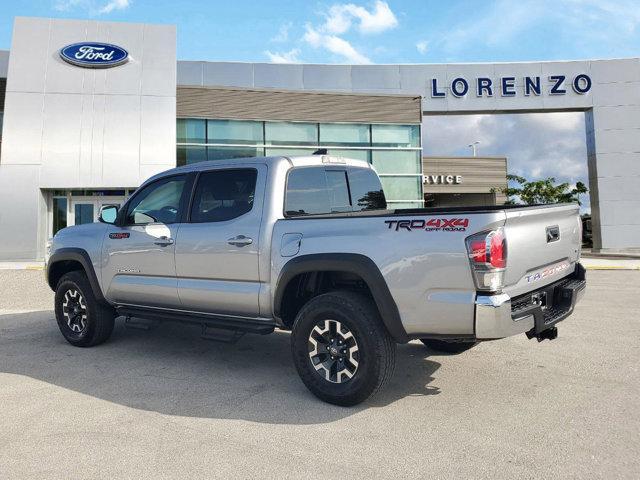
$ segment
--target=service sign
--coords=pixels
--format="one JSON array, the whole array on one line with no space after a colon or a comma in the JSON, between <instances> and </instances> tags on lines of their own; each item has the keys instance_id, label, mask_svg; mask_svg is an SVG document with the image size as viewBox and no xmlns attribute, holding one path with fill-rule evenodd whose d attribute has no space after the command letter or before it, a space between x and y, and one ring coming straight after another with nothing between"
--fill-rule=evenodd
<instances>
[{"instance_id":1,"label":"service sign","mask_svg":"<svg viewBox=\"0 0 640 480\"><path fill-rule=\"evenodd\" d=\"M463 177L460 175L450 175L446 174L444 175L423 175L423 182L432 185L455 185L463 183Z\"/></svg>"},{"instance_id":2,"label":"service sign","mask_svg":"<svg viewBox=\"0 0 640 480\"><path fill-rule=\"evenodd\" d=\"M60 55L62 59L71 64L82 67L89 68L107 68L117 66L126 63L129 56L126 50L118 46L110 44L97 42L82 42L68 45L60 50Z\"/></svg>"}]
</instances>

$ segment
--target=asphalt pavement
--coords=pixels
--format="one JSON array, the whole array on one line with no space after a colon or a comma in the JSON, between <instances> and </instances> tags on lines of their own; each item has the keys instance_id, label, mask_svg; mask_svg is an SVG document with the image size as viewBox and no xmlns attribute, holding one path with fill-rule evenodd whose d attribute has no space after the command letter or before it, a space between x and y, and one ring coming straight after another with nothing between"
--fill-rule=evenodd
<instances>
[{"instance_id":1,"label":"asphalt pavement","mask_svg":"<svg viewBox=\"0 0 640 480\"><path fill-rule=\"evenodd\" d=\"M151 331L127 329L120 320L109 343L90 349L73 348L64 341L53 319L51 291L45 286L42 271L0 270L0 479L181 478L303 478L339 480L357 478L462 478L512 479L539 478L640 478L640 271L589 271L587 293L572 316L559 326L559 339L540 343L522 336L482 344L460 355L437 354L416 342L399 346L396 373L386 390L372 400L351 409L323 404L308 392L299 379L290 359L289 334L282 332L263 337L247 335L233 346L200 339L196 328L165 324Z\"/></svg>"}]
</instances>

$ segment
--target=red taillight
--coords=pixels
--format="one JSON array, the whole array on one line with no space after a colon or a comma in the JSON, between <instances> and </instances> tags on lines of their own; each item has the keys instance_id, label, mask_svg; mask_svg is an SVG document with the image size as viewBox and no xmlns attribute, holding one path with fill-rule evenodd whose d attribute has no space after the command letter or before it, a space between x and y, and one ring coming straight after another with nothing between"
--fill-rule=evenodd
<instances>
[{"instance_id":1,"label":"red taillight","mask_svg":"<svg viewBox=\"0 0 640 480\"><path fill-rule=\"evenodd\" d=\"M507 255L507 250L506 241L503 229L501 228L488 232L482 232L471 236L466 239L466 244L471 264L476 285L479 290L492 291L500 291L503 286Z\"/></svg>"},{"instance_id":2,"label":"red taillight","mask_svg":"<svg viewBox=\"0 0 640 480\"><path fill-rule=\"evenodd\" d=\"M484 239L482 240L474 240L470 242L470 256L473 261L477 263L486 263L486 243Z\"/></svg>"},{"instance_id":3,"label":"red taillight","mask_svg":"<svg viewBox=\"0 0 640 480\"><path fill-rule=\"evenodd\" d=\"M504 235L502 231L499 230L491 233L490 236L490 245L489 249L490 253L490 263L493 267L498 268L505 268L506 264L506 248Z\"/></svg>"}]
</instances>

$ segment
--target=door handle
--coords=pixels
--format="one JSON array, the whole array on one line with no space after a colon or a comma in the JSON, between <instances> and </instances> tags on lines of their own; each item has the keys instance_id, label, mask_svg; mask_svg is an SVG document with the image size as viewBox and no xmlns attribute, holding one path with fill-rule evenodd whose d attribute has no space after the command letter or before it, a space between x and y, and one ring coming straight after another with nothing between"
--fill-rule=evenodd
<instances>
[{"instance_id":1,"label":"door handle","mask_svg":"<svg viewBox=\"0 0 640 480\"><path fill-rule=\"evenodd\" d=\"M233 245L239 247L241 247L249 245L253 243L253 239L244 235L238 235L238 236L228 239L228 244Z\"/></svg>"},{"instance_id":2,"label":"door handle","mask_svg":"<svg viewBox=\"0 0 640 480\"><path fill-rule=\"evenodd\" d=\"M154 243L155 245L164 246L172 245L175 241L173 239L165 236L161 236L163 237L159 237Z\"/></svg>"}]
</instances>

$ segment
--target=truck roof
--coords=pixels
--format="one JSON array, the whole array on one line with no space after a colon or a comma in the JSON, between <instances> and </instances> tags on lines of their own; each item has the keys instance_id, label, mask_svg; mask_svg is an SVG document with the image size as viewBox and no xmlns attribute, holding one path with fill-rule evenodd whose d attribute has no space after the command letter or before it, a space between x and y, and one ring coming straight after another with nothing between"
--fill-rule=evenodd
<instances>
[{"instance_id":1,"label":"truck roof","mask_svg":"<svg viewBox=\"0 0 640 480\"><path fill-rule=\"evenodd\" d=\"M143 184L156 179L172 174L193 172L207 170L214 166L232 166L235 164L260 164L273 165L284 162L288 163L292 167L296 167L320 165L344 165L353 167L368 168L373 168L367 161L329 155L307 155L305 156L277 156L236 158L216 160L204 161L178 167L161 172L147 179Z\"/></svg>"}]
</instances>

